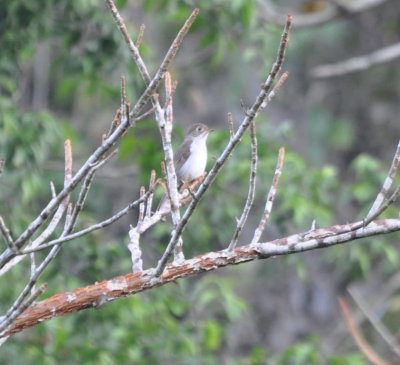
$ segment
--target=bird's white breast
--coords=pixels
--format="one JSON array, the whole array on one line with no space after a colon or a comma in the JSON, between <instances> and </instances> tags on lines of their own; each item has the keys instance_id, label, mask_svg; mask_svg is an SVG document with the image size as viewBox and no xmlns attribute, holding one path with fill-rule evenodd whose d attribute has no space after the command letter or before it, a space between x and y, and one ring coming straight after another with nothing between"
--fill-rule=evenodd
<instances>
[{"instance_id":1,"label":"bird's white breast","mask_svg":"<svg viewBox=\"0 0 400 365\"><path fill-rule=\"evenodd\" d=\"M190 155L186 162L184 163L179 171L179 178L184 181L187 182L191 181L199 177L204 173L207 161L207 150L206 143L207 135L203 138L196 138L192 141L190 149Z\"/></svg>"}]
</instances>

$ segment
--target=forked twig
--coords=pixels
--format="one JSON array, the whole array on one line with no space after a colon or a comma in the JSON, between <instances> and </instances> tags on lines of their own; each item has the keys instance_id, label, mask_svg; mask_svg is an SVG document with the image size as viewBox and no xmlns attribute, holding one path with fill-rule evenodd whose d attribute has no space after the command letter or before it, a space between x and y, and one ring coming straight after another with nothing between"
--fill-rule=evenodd
<instances>
[{"instance_id":1,"label":"forked twig","mask_svg":"<svg viewBox=\"0 0 400 365\"><path fill-rule=\"evenodd\" d=\"M393 158L392 163L387 176L379 193L376 198L367 215L366 220L376 213L384 200L394 180L395 176L399 169L400 159L400 140Z\"/></svg>"},{"instance_id":2,"label":"forked twig","mask_svg":"<svg viewBox=\"0 0 400 365\"><path fill-rule=\"evenodd\" d=\"M16 249L15 246L14 242L9 230L2 217L0 215L0 230L4 238L7 245L10 249L14 251Z\"/></svg>"},{"instance_id":3,"label":"forked twig","mask_svg":"<svg viewBox=\"0 0 400 365\"><path fill-rule=\"evenodd\" d=\"M258 149L256 131L256 125L254 120L250 123L251 147L251 162L248 193L245 205L243 209L242 214L238 221L237 226L234 233L231 241L228 248L228 251L232 251L236 246L239 236L246 222L251 208L253 204L254 200L256 185L257 168L258 158Z\"/></svg>"},{"instance_id":4,"label":"forked twig","mask_svg":"<svg viewBox=\"0 0 400 365\"><path fill-rule=\"evenodd\" d=\"M279 150L278 160L273 179L267 198L265 206L263 215L256 230L255 229L254 235L251 242L254 243L260 242L259 241L267 223L272 210L273 205L276 193L278 188L279 182L283 167L285 155L285 150L282 146Z\"/></svg>"}]
</instances>

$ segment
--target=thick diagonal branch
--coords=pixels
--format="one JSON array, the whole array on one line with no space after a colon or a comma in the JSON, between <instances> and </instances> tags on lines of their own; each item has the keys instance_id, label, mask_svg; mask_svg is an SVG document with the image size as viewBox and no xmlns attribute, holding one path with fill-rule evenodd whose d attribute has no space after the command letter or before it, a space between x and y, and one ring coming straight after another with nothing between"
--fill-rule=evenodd
<instances>
[{"instance_id":1,"label":"thick diagonal branch","mask_svg":"<svg viewBox=\"0 0 400 365\"><path fill-rule=\"evenodd\" d=\"M230 252L226 250L204 254L185 261L179 265L170 264L159 278L155 278L152 269L138 273L121 276L69 292L57 294L40 302L34 307L30 308L17 318L12 328L2 336L19 332L49 319L96 306L100 302L107 302L173 282L178 279L196 275L230 265L235 265L259 259L265 259L274 256L292 254L345 243L358 239L400 231L400 219L388 219L373 222L368 226L351 232L352 226L359 224L359 222L343 225L338 225L294 235L268 242L242 246Z\"/></svg>"}]
</instances>

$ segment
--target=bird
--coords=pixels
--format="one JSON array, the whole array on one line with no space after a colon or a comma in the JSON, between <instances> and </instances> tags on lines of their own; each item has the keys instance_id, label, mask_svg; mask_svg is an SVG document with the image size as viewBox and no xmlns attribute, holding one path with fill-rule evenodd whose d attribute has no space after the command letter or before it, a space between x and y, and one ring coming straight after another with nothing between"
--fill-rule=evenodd
<instances>
[{"instance_id":1,"label":"bird","mask_svg":"<svg viewBox=\"0 0 400 365\"><path fill-rule=\"evenodd\" d=\"M182 186L183 184L188 183L200 177L204 174L207 162L207 139L209 134L214 131L204 124L200 123L194 123L187 131L183 142L174 155L174 164L178 182L178 191ZM159 206L159 210L163 207L167 197L165 195L160 202Z\"/></svg>"}]
</instances>

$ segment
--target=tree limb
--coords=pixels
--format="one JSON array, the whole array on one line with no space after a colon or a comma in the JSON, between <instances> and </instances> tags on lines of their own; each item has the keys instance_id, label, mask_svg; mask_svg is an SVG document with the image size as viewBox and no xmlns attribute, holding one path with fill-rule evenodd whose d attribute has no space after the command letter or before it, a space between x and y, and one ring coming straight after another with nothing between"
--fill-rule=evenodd
<instances>
[{"instance_id":1,"label":"tree limb","mask_svg":"<svg viewBox=\"0 0 400 365\"><path fill-rule=\"evenodd\" d=\"M301 233L263 243L245 245L235 249L231 252L226 251L212 252L201 255L185 261L178 265L174 264L168 265L160 277L154 277L152 269L137 273L120 276L68 292L60 293L40 302L35 306L27 310L17 318L12 327L0 337L4 337L16 333L50 319L97 306L100 303L109 302L121 297L124 297L167 284L181 278L189 277L230 265L235 265L259 259L266 259L274 256L292 254L327 247L352 241L357 239L395 232L400 230L400 219L388 219L371 222L369 226L351 232L352 226L361 223L357 222L343 225L338 225Z\"/></svg>"}]
</instances>

